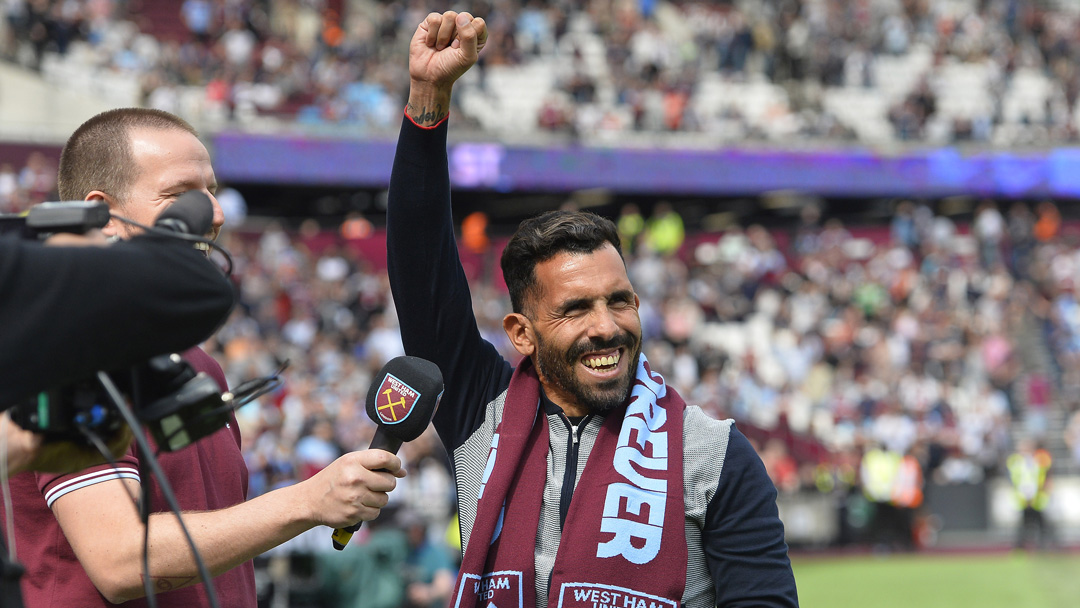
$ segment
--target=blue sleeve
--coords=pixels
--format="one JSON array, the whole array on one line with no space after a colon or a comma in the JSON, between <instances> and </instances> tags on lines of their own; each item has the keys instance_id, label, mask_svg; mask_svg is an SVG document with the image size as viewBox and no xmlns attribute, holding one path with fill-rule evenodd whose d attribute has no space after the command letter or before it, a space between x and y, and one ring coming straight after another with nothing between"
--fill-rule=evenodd
<instances>
[{"instance_id":1,"label":"blue sleeve","mask_svg":"<svg viewBox=\"0 0 1080 608\"><path fill-rule=\"evenodd\" d=\"M393 165L388 196L387 225L388 274L399 320L404 348L407 354L427 359L438 365L444 377L445 393L433 422L448 450L453 451L483 422L484 407L508 386L512 369L493 346L482 338L474 316L470 291L459 257L453 229L447 149L447 121L429 129L420 127L404 116Z\"/></svg>"},{"instance_id":2,"label":"blue sleeve","mask_svg":"<svg viewBox=\"0 0 1080 608\"><path fill-rule=\"evenodd\" d=\"M783 525L778 516L775 488L768 476L761 460L747 439L733 424L716 494L707 506L703 540L705 553L716 591L716 606L724 608L765 607L798 607L797 591L784 537Z\"/></svg>"}]
</instances>

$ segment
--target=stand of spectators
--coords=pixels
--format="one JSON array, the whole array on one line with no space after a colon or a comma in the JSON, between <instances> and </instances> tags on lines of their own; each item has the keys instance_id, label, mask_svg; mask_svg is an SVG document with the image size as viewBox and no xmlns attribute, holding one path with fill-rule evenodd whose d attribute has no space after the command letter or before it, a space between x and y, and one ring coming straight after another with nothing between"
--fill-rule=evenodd
<instances>
[{"instance_id":1,"label":"stand of spectators","mask_svg":"<svg viewBox=\"0 0 1080 608\"><path fill-rule=\"evenodd\" d=\"M36 204L46 201L55 196L57 163L39 150L28 154L24 163L19 167L10 162L0 163L0 214L21 212Z\"/></svg>"},{"instance_id":2,"label":"stand of spectators","mask_svg":"<svg viewBox=\"0 0 1080 608\"><path fill-rule=\"evenodd\" d=\"M1046 417L1080 386L1080 369L1070 344L1080 341L1074 290L1080 270L1080 248L1049 206L1037 215L1026 202L1010 203L1003 227L986 218L998 204L985 200L965 223L933 212L926 203L900 202L890 226L849 226L809 211L792 231L736 225L718 234L687 232L682 247L663 256L654 251L646 228L652 216L626 222L629 272L640 289L643 335L656 368L684 394L717 417L733 417L754 441L782 493L815 492L845 498L861 490L858 472L863 453L872 445L919 462L919 483L968 483L1006 474L1004 464L1017 436L1032 436L1047 444L1066 445ZM383 272L367 263L346 238L285 233L274 226L257 235L229 235L245 305L219 334L216 349L232 379L265 372L286 357L292 362L282 394L241 411L255 478L267 488L302 476L298 445L326 416L333 420L333 444L344 450L366 446L373 428L362 411L368 380L386 359L400 353L393 308ZM433 436L404 449L407 464L423 463L424 483L412 474L394 498L427 522L429 538L441 538L452 516L446 459ZM508 303L489 267L472 284L481 329L496 339ZM921 511L909 510L904 529L930 535ZM1040 233L1034 228L1041 216L1057 228Z\"/></svg>"},{"instance_id":3,"label":"stand of spectators","mask_svg":"<svg viewBox=\"0 0 1080 608\"><path fill-rule=\"evenodd\" d=\"M909 140L942 144L971 141L1006 146L1047 146L1077 141L1080 72L1073 67L1080 43L1072 33L1080 23L1080 15L1066 4L1009 1L939 0L924 2L804 0L649 2L628 0L550 1L469 0L456 7L486 18L494 32L478 69L462 83L459 117L497 136L546 132L611 142L614 134L643 133L653 139L676 132L684 142L811 141L856 141L878 144ZM6 3L0 52L9 59L48 72L50 57L76 64L73 73L122 75L140 81L142 103L179 113L202 125L347 125L364 133L394 130L408 83L400 71L412 25L429 7L403 1L255 0L247 3L212 0L121 2L114 0L12 0Z\"/></svg>"},{"instance_id":4,"label":"stand of spectators","mask_svg":"<svg viewBox=\"0 0 1080 608\"><path fill-rule=\"evenodd\" d=\"M691 234L680 251L661 256L652 250L648 229L637 231L627 265L640 290L643 333L656 366L680 391L718 417L733 417L781 463L778 486L796 491L819 486L820 463L857 462L864 446L873 442L899 454L920 453L928 481L975 481L1000 471L1015 427L1049 440L1056 431L1037 421L1043 410L1060 406L1058 396L1076 389L1080 374L1071 344L1079 341L1075 290L1080 251L1058 235L1044 241L1018 231L1034 222L1017 220L988 238L979 221L992 205L982 205L970 229L920 204L902 203L890 227L848 229L834 218L819 224L811 216L794 234L752 226L730 229L718 236ZM294 479L338 451L366 446L373 428L362 411L368 380L385 361L402 352L385 274L362 258L346 239L334 236L334 245L272 225L257 236L228 235L244 304L218 335L214 349L232 380L269 372L279 360L290 359L286 387L275 398L241 411L255 476L265 488ZM474 281L476 308L483 330L495 338L506 309L505 296L487 270ZM409 462L443 459L435 441L423 441L404 449ZM449 514L449 498L424 503L434 526L440 530ZM1033 368L1027 351L1041 352L1055 363L1050 369ZM412 476L398 497L410 496ZM1021 218L1019 202L1009 217Z\"/></svg>"}]
</instances>

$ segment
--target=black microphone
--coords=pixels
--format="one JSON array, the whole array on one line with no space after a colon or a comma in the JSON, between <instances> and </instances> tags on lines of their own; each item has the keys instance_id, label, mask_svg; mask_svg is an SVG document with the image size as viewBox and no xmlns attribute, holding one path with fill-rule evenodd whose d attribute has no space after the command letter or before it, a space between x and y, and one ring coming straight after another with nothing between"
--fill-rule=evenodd
<instances>
[{"instance_id":1,"label":"black microphone","mask_svg":"<svg viewBox=\"0 0 1080 608\"><path fill-rule=\"evenodd\" d=\"M444 389L442 375L437 365L425 359L409 356L399 356L386 363L371 383L366 400L366 409L369 416L378 426L368 449L380 449L396 454L402 443L418 438L430 423L440 402ZM354 533L361 527L362 521L349 527L336 529L332 535L334 549L343 550Z\"/></svg>"},{"instance_id":2,"label":"black microphone","mask_svg":"<svg viewBox=\"0 0 1080 608\"><path fill-rule=\"evenodd\" d=\"M197 190L190 190L181 195L157 217L154 223L155 227L162 228L179 233L197 236L203 236L210 232L212 225L214 211L209 196L204 192Z\"/></svg>"}]
</instances>

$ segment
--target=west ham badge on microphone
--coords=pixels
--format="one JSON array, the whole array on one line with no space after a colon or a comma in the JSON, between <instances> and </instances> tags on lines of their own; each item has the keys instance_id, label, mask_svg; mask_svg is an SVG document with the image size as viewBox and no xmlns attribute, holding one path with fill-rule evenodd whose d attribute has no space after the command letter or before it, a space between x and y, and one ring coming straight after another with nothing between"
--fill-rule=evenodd
<instances>
[{"instance_id":1,"label":"west ham badge on microphone","mask_svg":"<svg viewBox=\"0 0 1080 608\"><path fill-rule=\"evenodd\" d=\"M419 392L393 375L388 373L384 377L376 396L376 410L382 422L389 425L401 423L408 417L420 396Z\"/></svg>"}]
</instances>

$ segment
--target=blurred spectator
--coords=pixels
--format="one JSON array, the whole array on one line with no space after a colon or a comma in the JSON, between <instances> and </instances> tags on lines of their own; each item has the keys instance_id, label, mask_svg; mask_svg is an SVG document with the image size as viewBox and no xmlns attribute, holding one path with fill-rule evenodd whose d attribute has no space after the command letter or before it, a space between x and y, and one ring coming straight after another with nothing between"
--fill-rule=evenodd
<instances>
[{"instance_id":1,"label":"blurred spectator","mask_svg":"<svg viewBox=\"0 0 1080 608\"><path fill-rule=\"evenodd\" d=\"M476 254L483 254L488 252L490 245L490 240L487 234L488 218L483 212L473 212L467 216L462 220L461 231L462 244L470 251Z\"/></svg>"},{"instance_id":2,"label":"blurred spectator","mask_svg":"<svg viewBox=\"0 0 1080 608\"><path fill-rule=\"evenodd\" d=\"M56 164L40 152L30 152L25 165L18 175L18 186L27 196L27 206L47 201L53 195L56 185Z\"/></svg>"},{"instance_id":3,"label":"blurred spectator","mask_svg":"<svg viewBox=\"0 0 1080 608\"><path fill-rule=\"evenodd\" d=\"M296 443L295 454L299 470L300 480L309 478L327 466L343 453L334 436L334 425L331 419L325 416L319 416L310 423L309 428L302 431L303 437Z\"/></svg>"},{"instance_id":4,"label":"blurred spectator","mask_svg":"<svg viewBox=\"0 0 1080 608\"><path fill-rule=\"evenodd\" d=\"M798 474L797 464L788 452L788 448L784 442L778 439L770 439L760 453L770 478L781 493L789 493L799 490L800 480Z\"/></svg>"},{"instance_id":5,"label":"blurred spectator","mask_svg":"<svg viewBox=\"0 0 1080 608\"><path fill-rule=\"evenodd\" d=\"M216 193L216 197L229 225L234 228L242 226L247 216L247 204L242 194L233 188L222 186Z\"/></svg>"},{"instance_id":6,"label":"blurred spectator","mask_svg":"<svg viewBox=\"0 0 1080 608\"><path fill-rule=\"evenodd\" d=\"M643 241L652 251L661 256L666 256L677 252L681 246L685 237L684 226L682 218L669 202L662 202L657 204L650 218L646 221L642 235Z\"/></svg>"},{"instance_id":7,"label":"blurred spectator","mask_svg":"<svg viewBox=\"0 0 1080 608\"><path fill-rule=\"evenodd\" d=\"M1005 221L993 200L983 200L976 209L973 229L973 233L979 245L980 261L985 268L994 269L1002 260L1001 246L1004 240L1006 229Z\"/></svg>"},{"instance_id":8,"label":"blurred spectator","mask_svg":"<svg viewBox=\"0 0 1080 608\"><path fill-rule=\"evenodd\" d=\"M1032 439L1025 439L1019 443L1017 451L1009 456L1007 463L1009 473L1018 507L1022 513L1016 539L1016 548L1027 548L1029 537L1033 534L1039 549L1049 548L1054 542L1053 532L1044 513L1050 501L1050 485L1049 474L1052 463L1051 455L1045 450L1038 447Z\"/></svg>"},{"instance_id":9,"label":"blurred spectator","mask_svg":"<svg viewBox=\"0 0 1080 608\"><path fill-rule=\"evenodd\" d=\"M636 204L629 203L621 207L616 223L620 236L622 249L625 255L632 255L636 250L639 237L645 229L645 221Z\"/></svg>"},{"instance_id":10,"label":"blurred spectator","mask_svg":"<svg viewBox=\"0 0 1080 608\"><path fill-rule=\"evenodd\" d=\"M181 14L184 24L196 38L202 43L206 43L211 33L214 9L210 0L184 0L181 6Z\"/></svg>"},{"instance_id":11,"label":"blurred spectator","mask_svg":"<svg viewBox=\"0 0 1080 608\"><path fill-rule=\"evenodd\" d=\"M423 520L405 511L399 519L399 525L404 529L407 536L409 552L405 562L406 574L406 602L402 605L412 608L440 608L446 605L450 598L457 575L456 559L441 540L433 542L427 526Z\"/></svg>"},{"instance_id":12,"label":"blurred spectator","mask_svg":"<svg viewBox=\"0 0 1080 608\"><path fill-rule=\"evenodd\" d=\"M1035 244L1034 231L1035 219L1028 205L1022 201L1016 201L1009 208L1007 228L1009 252L1009 267L1015 276L1030 276L1028 268L1031 254Z\"/></svg>"},{"instance_id":13,"label":"blurred spectator","mask_svg":"<svg viewBox=\"0 0 1080 608\"><path fill-rule=\"evenodd\" d=\"M3 163L0 167L0 213L11 213L21 206L18 201L19 189L19 184L18 177L10 163Z\"/></svg>"},{"instance_id":14,"label":"blurred spectator","mask_svg":"<svg viewBox=\"0 0 1080 608\"><path fill-rule=\"evenodd\" d=\"M1045 243L1050 241L1056 237L1060 229L1061 223L1061 216L1056 205L1052 202L1048 200L1039 203L1036 208L1037 219L1033 228L1033 234L1038 241Z\"/></svg>"}]
</instances>

